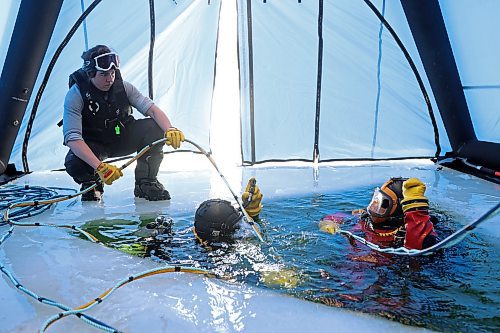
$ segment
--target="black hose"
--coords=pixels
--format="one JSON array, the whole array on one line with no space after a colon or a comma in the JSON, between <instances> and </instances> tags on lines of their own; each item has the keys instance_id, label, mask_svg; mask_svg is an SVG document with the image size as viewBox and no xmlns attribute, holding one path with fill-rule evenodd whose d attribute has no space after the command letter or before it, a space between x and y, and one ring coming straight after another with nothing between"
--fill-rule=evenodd
<instances>
[{"instance_id":1,"label":"black hose","mask_svg":"<svg viewBox=\"0 0 500 333\"><path fill-rule=\"evenodd\" d=\"M150 46L149 50L148 69L148 79L149 93L149 97L152 101L154 95L153 92L153 80L152 76L153 72L153 58L154 54L155 34L155 17L154 0L149 0L150 16Z\"/></svg>"},{"instance_id":2,"label":"black hose","mask_svg":"<svg viewBox=\"0 0 500 333\"><path fill-rule=\"evenodd\" d=\"M44 78L37 93L30 116L28 121L24 139L23 144L22 155L23 167L25 173L30 173L27 158L27 154L28 144L34 120L35 119L39 104L49 78L55 65L55 64L61 53L84 20L90 13L102 0L95 0L82 14L72 27L67 35L56 50L54 55L51 60L45 73Z\"/></svg>"},{"instance_id":3,"label":"black hose","mask_svg":"<svg viewBox=\"0 0 500 333\"><path fill-rule=\"evenodd\" d=\"M385 18L378 10L373 4L370 0L363 0L370 9L372 10L382 23L388 30L400 48L409 64L414 74L424 98L432 124L434 131L434 136L436 147L435 158L439 157L441 150L439 139L439 133L435 117L429 97L422 79L418 71L414 62L406 48L399 37L396 33L392 27Z\"/></svg>"}]
</instances>

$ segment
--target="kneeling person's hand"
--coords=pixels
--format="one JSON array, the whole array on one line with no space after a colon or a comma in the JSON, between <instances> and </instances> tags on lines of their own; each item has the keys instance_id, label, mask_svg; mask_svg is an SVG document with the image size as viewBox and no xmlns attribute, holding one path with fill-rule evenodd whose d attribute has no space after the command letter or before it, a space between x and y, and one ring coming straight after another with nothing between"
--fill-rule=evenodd
<instances>
[{"instance_id":1,"label":"kneeling person's hand","mask_svg":"<svg viewBox=\"0 0 500 333\"><path fill-rule=\"evenodd\" d=\"M96 171L103 183L107 185L111 185L112 183L123 175L122 171L114 165L103 162L97 167Z\"/></svg>"},{"instance_id":2,"label":"kneeling person's hand","mask_svg":"<svg viewBox=\"0 0 500 333\"><path fill-rule=\"evenodd\" d=\"M171 146L175 149L178 149L183 141L185 141L185 137L183 133L178 129L174 127L169 127L165 133L166 143L166 144Z\"/></svg>"}]
</instances>

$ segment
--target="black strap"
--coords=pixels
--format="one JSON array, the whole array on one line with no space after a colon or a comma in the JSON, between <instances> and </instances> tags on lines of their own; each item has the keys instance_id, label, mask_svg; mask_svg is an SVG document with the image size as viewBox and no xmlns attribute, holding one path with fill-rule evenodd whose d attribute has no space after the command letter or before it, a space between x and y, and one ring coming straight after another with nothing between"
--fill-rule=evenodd
<instances>
[{"instance_id":1,"label":"black strap","mask_svg":"<svg viewBox=\"0 0 500 333\"><path fill-rule=\"evenodd\" d=\"M80 89L82 89L81 85L87 80L87 76L83 69L78 69L69 76L68 83L68 87L70 88L75 84L77 84ZM58 127L61 127L63 124L63 119L61 119L57 124Z\"/></svg>"}]
</instances>

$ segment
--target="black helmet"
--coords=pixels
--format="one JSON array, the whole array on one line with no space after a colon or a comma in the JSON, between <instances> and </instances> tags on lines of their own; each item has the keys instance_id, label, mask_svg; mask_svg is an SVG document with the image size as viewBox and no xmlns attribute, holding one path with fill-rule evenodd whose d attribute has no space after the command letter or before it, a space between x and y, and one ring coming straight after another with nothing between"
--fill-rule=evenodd
<instances>
[{"instance_id":1,"label":"black helmet","mask_svg":"<svg viewBox=\"0 0 500 333\"><path fill-rule=\"evenodd\" d=\"M225 242L230 241L235 231L239 228L238 223L241 219L243 215L233 207L229 201L218 199L209 199L211 200L204 201L198 208L195 215L194 230L195 234L200 241L209 243L216 242Z\"/></svg>"}]
</instances>

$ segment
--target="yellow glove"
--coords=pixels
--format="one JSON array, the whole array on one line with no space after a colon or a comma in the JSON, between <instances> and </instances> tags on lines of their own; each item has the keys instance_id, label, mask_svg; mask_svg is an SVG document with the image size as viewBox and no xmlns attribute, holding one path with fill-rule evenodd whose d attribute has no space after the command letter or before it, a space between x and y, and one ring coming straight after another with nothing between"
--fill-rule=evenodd
<instances>
[{"instance_id":1,"label":"yellow glove","mask_svg":"<svg viewBox=\"0 0 500 333\"><path fill-rule=\"evenodd\" d=\"M171 146L175 149L179 149L181 142L185 141L185 137L182 131L181 131L174 127L169 127L165 133L166 143L166 144Z\"/></svg>"},{"instance_id":2,"label":"yellow glove","mask_svg":"<svg viewBox=\"0 0 500 333\"><path fill-rule=\"evenodd\" d=\"M122 171L115 166L107 163L102 162L97 168L96 171L103 183L107 185L111 185L112 183L123 175Z\"/></svg>"},{"instance_id":3,"label":"yellow glove","mask_svg":"<svg viewBox=\"0 0 500 333\"><path fill-rule=\"evenodd\" d=\"M256 217L261 212L262 208L261 201L263 197L262 193L261 193L259 188L256 184L256 180L253 176L248 182L246 189L242 196L243 205L247 213L252 217Z\"/></svg>"},{"instance_id":4,"label":"yellow glove","mask_svg":"<svg viewBox=\"0 0 500 333\"><path fill-rule=\"evenodd\" d=\"M403 212L405 212L419 208L428 209L428 200L425 195L426 186L419 179L415 178L411 178L403 182L402 186L403 196L403 200L401 201Z\"/></svg>"}]
</instances>

